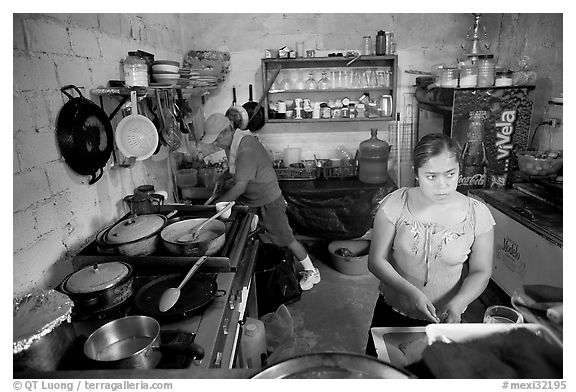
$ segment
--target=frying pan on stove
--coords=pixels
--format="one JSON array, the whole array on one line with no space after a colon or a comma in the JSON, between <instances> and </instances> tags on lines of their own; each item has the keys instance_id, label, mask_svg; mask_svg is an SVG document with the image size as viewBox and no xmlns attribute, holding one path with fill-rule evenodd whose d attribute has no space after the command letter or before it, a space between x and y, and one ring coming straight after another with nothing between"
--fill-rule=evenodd
<instances>
[{"instance_id":1,"label":"frying pan on stove","mask_svg":"<svg viewBox=\"0 0 576 392\"><path fill-rule=\"evenodd\" d=\"M181 282L183 277L182 274L171 274L153 280L144 285L137 291L134 301L137 308L144 314L158 319L179 318L187 317L202 310L210 304L219 292L224 292L224 290L218 290L217 283L212 277L204 275L195 275L191 277L181 290L180 297L174 306L165 312L159 311L159 304L161 296L167 289L178 286Z\"/></svg>"},{"instance_id":2,"label":"frying pan on stove","mask_svg":"<svg viewBox=\"0 0 576 392\"><path fill-rule=\"evenodd\" d=\"M111 123L104 110L90 100L84 97L79 89L73 85L68 85L61 88L61 92L70 99L62 108L58 116L56 128L57 140L61 153L66 163L78 174L92 176L88 184L92 184L100 179L103 173L103 169L111 155L113 148L113 132ZM68 93L70 89L75 89L79 96L75 97Z\"/></svg>"}]
</instances>

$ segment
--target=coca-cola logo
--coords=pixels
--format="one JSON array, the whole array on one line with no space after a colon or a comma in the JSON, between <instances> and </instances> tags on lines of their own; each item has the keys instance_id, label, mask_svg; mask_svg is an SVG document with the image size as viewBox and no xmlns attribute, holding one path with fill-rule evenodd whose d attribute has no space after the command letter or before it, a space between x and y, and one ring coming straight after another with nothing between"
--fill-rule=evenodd
<instances>
[{"instance_id":1,"label":"coca-cola logo","mask_svg":"<svg viewBox=\"0 0 576 392\"><path fill-rule=\"evenodd\" d=\"M458 185L467 186L484 186L486 181L486 174L479 174L481 173L470 176L465 177L459 174Z\"/></svg>"}]
</instances>

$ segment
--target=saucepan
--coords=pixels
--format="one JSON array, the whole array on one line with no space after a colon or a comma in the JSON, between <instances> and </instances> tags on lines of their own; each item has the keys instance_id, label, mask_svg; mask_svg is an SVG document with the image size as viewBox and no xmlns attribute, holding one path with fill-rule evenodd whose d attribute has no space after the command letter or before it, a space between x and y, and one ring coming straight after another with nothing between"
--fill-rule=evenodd
<instances>
[{"instance_id":1,"label":"saucepan","mask_svg":"<svg viewBox=\"0 0 576 392\"><path fill-rule=\"evenodd\" d=\"M163 353L175 353L191 356L198 361L204 357L204 349L196 343L184 344L161 344L160 325L156 319L141 315L125 317L111 321L99 328L89 336L84 345L84 354L92 360L97 362L102 368L125 369L148 369L155 368L159 362Z\"/></svg>"}]
</instances>

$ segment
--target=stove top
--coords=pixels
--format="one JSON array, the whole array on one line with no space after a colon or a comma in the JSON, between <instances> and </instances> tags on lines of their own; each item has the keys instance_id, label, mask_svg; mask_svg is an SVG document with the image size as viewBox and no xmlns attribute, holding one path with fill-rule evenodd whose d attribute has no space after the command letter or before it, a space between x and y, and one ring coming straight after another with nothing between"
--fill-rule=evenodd
<instances>
[{"instance_id":1,"label":"stove top","mask_svg":"<svg viewBox=\"0 0 576 392\"><path fill-rule=\"evenodd\" d=\"M179 342L193 342L199 344L205 351L204 359L199 361L193 361L185 356L178 354L168 356L164 354L157 368L168 369L180 369L192 366L209 367L209 363L214 355L215 345L222 323L226 321L224 317L225 311L228 306L228 299L232 286L234 273L220 273L216 274L196 273L214 279L218 287L219 294L205 307L194 312L189 316L168 319L156 318L161 326L161 339L162 343ZM142 314L134 303L135 296L139 289L147 283L163 275L139 275L133 277L133 292L129 299L123 303L107 311L89 315L83 315L73 314L72 322L77 338L76 344L71 350L60 370L88 370L99 368L97 363L88 359L83 352L83 344L91 333L108 322L125 316Z\"/></svg>"}]
</instances>

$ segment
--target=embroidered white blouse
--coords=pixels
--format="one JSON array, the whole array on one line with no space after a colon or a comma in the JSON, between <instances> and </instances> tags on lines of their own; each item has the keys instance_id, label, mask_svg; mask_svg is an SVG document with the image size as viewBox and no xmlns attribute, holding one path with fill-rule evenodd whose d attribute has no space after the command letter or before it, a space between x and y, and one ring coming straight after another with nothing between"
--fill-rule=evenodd
<instances>
[{"instance_id":1,"label":"embroidered white blouse","mask_svg":"<svg viewBox=\"0 0 576 392\"><path fill-rule=\"evenodd\" d=\"M465 219L456 225L450 226L420 221L410 213L407 203L408 188L403 187L386 196L379 207L396 228L396 232L389 261L398 273L428 296L437 310L443 307L459 290L463 280L467 276L468 267L466 263L475 237L489 231L496 224L490 212L482 202L469 197L469 207ZM397 311L412 318L423 318L422 316L408 313L407 298L382 282L380 286L380 291L388 304Z\"/></svg>"}]
</instances>

